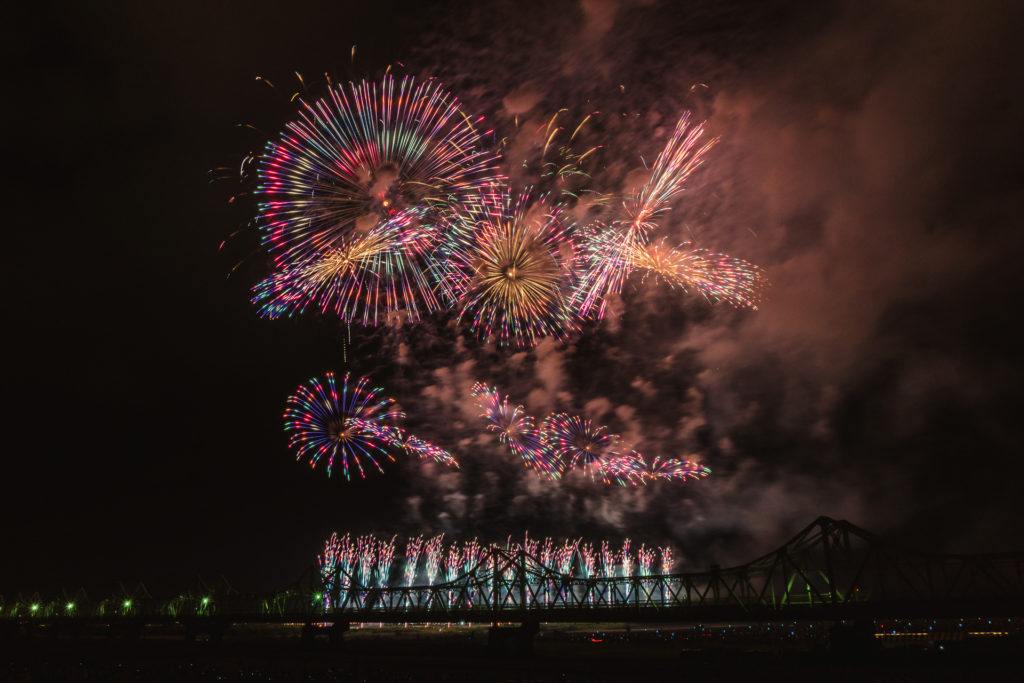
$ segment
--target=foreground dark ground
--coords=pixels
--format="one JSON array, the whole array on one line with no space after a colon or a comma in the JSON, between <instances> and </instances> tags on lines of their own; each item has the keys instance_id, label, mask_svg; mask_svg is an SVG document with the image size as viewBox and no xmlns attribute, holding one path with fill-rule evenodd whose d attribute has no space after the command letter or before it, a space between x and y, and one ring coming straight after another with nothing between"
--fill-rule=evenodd
<instances>
[{"instance_id":1,"label":"foreground dark ground","mask_svg":"<svg viewBox=\"0 0 1024 683\"><path fill-rule=\"evenodd\" d=\"M39 633L35 638L4 642L0 680L25 681L75 680L158 681L222 680L227 681L400 681L423 680L466 681L549 681L683 680L695 677L712 681L760 677L768 680L917 681L1002 680L1021 670L1021 638L1017 622L1003 619L992 622L875 624L871 638L848 642L829 637L831 624L712 625L659 628L582 625L544 627L536 640L532 656L498 656L488 651L486 627L355 627L339 647L322 638L307 644L298 639L299 625L233 631L219 644L204 642L186 643L173 631L151 631L135 642L103 637L51 638Z\"/></svg>"}]
</instances>

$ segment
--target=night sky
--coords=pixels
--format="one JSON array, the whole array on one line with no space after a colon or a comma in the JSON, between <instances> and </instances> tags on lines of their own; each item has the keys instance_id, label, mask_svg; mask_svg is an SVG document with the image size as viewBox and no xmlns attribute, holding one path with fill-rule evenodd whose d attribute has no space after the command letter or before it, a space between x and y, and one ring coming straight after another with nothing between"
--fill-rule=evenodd
<instances>
[{"instance_id":1,"label":"night sky","mask_svg":"<svg viewBox=\"0 0 1024 683\"><path fill-rule=\"evenodd\" d=\"M1022 117L1019 58L1020 12L1010 3L807 3L623 2L447 3L435 8L373 3L91 6L28 10L4 23L8 83L6 251L12 295L8 321L0 593L85 587L98 591L142 579L155 591L224 574L239 588L270 588L298 577L330 531L446 534L495 540L524 532L673 543L688 568L741 562L768 551L819 515L837 516L924 550L967 552L1024 548L1021 520L1021 397ZM682 110L693 110L722 140L664 223L665 234L763 265L772 286L760 311L738 311L648 283L631 283L606 320L569 341L518 354L481 345L444 314L414 328L370 330L315 315L282 321L260 320L249 300L249 289L270 267L251 229L217 247L252 214L235 181L209 182L209 169L235 165L289 120L299 70L315 95L327 70L337 79L379 78L389 63L400 73L436 76L513 143L504 168L514 183L526 182L514 151L531 147L530 131L563 106L576 119L599 109L590 137L603 147L593 183L612 193L633 187ZM293 461L279 419L286 398L299 382L330 369L370 374L400 403L415 431L461 456L459 474L407 461L362 482L328 478ZM628 491L573 480L550 486L528 475L476 422L465 392L476 379L492 383L538 416L557 409L587 414L651 454L691 453L713 469L708 481Z\"/></svg>"}]
</instances>

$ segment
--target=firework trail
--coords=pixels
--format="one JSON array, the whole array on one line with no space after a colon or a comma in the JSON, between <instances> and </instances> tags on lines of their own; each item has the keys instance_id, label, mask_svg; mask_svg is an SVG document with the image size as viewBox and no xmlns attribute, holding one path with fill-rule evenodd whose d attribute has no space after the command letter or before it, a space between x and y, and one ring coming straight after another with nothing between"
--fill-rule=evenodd
<instances>
[{"instance_id":1,"label":"firework trail","mask_svg":"<svg viewBox=\"0 0 1024 683\"><path fill-rule=\"evenodd\" d=\"M488 430L497 434L500 443L508 446L513 453L521 458L525 466L549 478L556 478L560 476L559 462L551 456L550 451L546 448L531 416L526 413L522 405L512 405L507 398L501 398L496 389L489 387L478 382L471 388L471 396L481 411L481 416L486 422Z\"/></svg>"},{"instance_id":2,"label":"firework trail","mask_svg":"<svg viewBox=\"0 0 1024 683\"><path fill-rule=\"evenodd\" d=\"M645 544L642 544L637 553L637 561L639 569L639 574L642 576L649 576L651 575L656 553L654 549L647 549Z\"/></svg>"},{"instance_id":3,"label":"firework trail","mask_svg":"<svg viewBox=\"0 0 1024 683\"><path fill-rule=\"evenodd\" d=\"M691 461L673 458L667 459L656 457L645 470L644 477L656 480L683 481L703 479L710 475L711 471L708 467L700 465Z\"/></svg>"},{"instance_id":4,"label":"firework trail","mask_svg":"<svg viewBox=\"0 0 1024 683\"><path fill-rule=\"evenodd\" d=\"M330 609L332 597L338 587L337 577L344 575L339 573L342 568L344 551L342 544L335 532L326 541L323 553L317 556L317 563L322 583L325 589L323 603L324 609Z\"/></svg>"},{"instance_id":5,"label":"firework trail","mask_svg":"<svg viewBox=\"0 0 1024 683\"><path fill-rule=\"evenodd\" d=\"M632 256L642 241L638 232L620 230L616 227L597 225L581 232L581 262L583 266L571 296L574 308L580 318L604 318L610 296L620 294L632 269Z\"/></svg>"},{"instance_id":6,"label":"firework trail","mask_svg":"<svg viewBox=\"0 0 1024 683\"><path fill-rule=\"evenodd\" d=\"M410 586L415 585L415 578L420 557L423 551L424 544L424 540L421 535L416 537L410 537L406 543L404 567L403 572L405 585Z\"/></svg>"},{"instance_id":7,"label":"firework trail","mask_svg":"<svg viewBox=\"0 0 1024 683\"><path fill-rule=\"evenodd\" d=\"M484 196L468 201L447 215L445 238L436 267L442 297L458 310L459 320L468 320L472 330L483 340L495 340L499 346L531 347L544 337L564 338L578 329L569 297L578 268L576 251L559 208L541 198L534 203L527 192L515 196L506 190L498 195Z\"/></svg>"},{"instance_id":8,"label":"firework trail","mask_svg":"<svg viewBox=\"0 0 1024 683\"><path fill-rule=\"evenodd\" d=\"M541 436L544 446L550 451L553 458L564 464L566 469L583 468L587 475L593 478L602 468L603 461L618 456L618 436L607 433L606 427L594 425L589 419L560 413L547 416L541 425Z\"/></svg>"},{"instance_id":9,"label":"firework trail","mask_svg":"<svg viewBox=\"0 0 1024 683\"><path fill-rule=\"evenodd\" d=\"M524 540L522 546L524 552L532 557L536 557L540 546L540 542L534 539L529 538L528 531L524 536Z\"/></svg>"},{"instance_id":10,"label":"firework trail","mask_svg":"<svg viewBox=\"0 0 1024 683\"><path fill-rule=\"evenodd\" d=\"M599 463L596 471L602 482L606 484L614 484L624 487L634 487L641 486L646 483L644 478L647 473L647 465L642 456L634 451L605 458Z\"/></svg>"},{"instance_id":11,"label":"firework trail","mask_svg":"<svg viewBox=\"0 0 1024 683\"><path fill-rule=\"evenodd\" d=\"M596 561L597 557L593 544L589 543L580 543L578 549L580 564L580 568L584 577L589 578L595 576Z\"/></svg>"},{"instance_id":12,"label":"firework trail","mask_svg":"<svg viewBox=\"0 0 1024 683\"><path fill-rule=\"evenodd\" d=\"M688 292L695 291L712 303L725 302L735 307L757 309L762 297L765 281L762 269L741 259L683 245L673 249L663 240L646 245L635 244L631 253L631 268L640 269L663 279L671 286Z\"/></svg>"},{"instance_id":13,"label":"firework trail","mask_svg":"<svg viewBox=\"0 0 1024 683\"><path fill-rule=\"evenodd\" d=\"M438 575L442 558L444 533L430 539L426 544L424 550L426 579L428 584L433 584L435 579Z\"/></svg>"},{"instance_id":14,"label":"firework trail","mask_svg":"<svg viewBox=\"0 0 1024 683\"><path fill-rule=\"evenodd\" d=\"M672 548L668 546L664 546L660 548L661 566L661 573L666 575L672 573L674 568L674 552Z\"/></svg>"},{"instance_id":15,"label":"firework trail","mask_svg":"<svg viewBox=\"0 0 1024 683\"><path fill-rule=\"evenodd\" d=\"M261 287L275 294L259 297L268 316L301 311L310 300L319 302L321 310L333 309L346 320L379 324L378 312L405 312L407 319L418 320L420 309L435 310L438 305L422 272L427 243L436 236L436 211L464 197L489 193L491 185L503 180L496 171L497 155L482 149L481 117L472 121L462 110L459 102L434 80L419 82L409 76L396 81L390 74L378 82L331 86L326 96L311 103L302 100L297 119L287 124L277 140L268 144L258 164L258 213L262 243L273 255L276 268L290 273L287 278Z\"/></svg>"},{"instance_id":16,"label":"firework trail","mask_svg":"<svg viewBox=\"0 0 1024 683\"><path fill-rule=\"evenodd\" d=\"M564 575L570 575L571 573L576 551L581 539L566 539L561 546L556 549L554 558L556 571Z\"/></svg>"},{"instance_id":17,"label":"firework trail","mask_svg":"<svg viewBox=\"0 0 1024 683\"><path fill-rule=\"evenodd\" d=\"M580 145L588 123L601 112L592 112L576 122L562 115L567 113L567 109L561 109L553 114L546 122L539 123L532 129L521 130L517 116L515 123L520 132L516 134L515 144L511 146L509 138L503 138L499 144L505 155L522 154L521 169L512 175L523 176L525 183L552 193L577 199L582 192L589 192L585 187L593 177L584 168L595 160L602 145L593 145L585 149ZM525 138L532 141L528 149L522 149L521 141ZM597 201L603 201L604 197L593 192ZM518 158L508 158L511 163L518 163Z\"/></svg>"},{"instance_id":18,"label":"firework trail","mask_svg":"<svg viewBox=\"0 0 1024 683\"><path fill-rule=\"evenodd\" d=\"M621 577L631 577L635 568L639 577L652 577L656 565L664 575L673 569L673 550L668 547L649 549L643 544L634 554L629 539L624 540L620 553L613 552L609 541L601 540L598 551L594 544L578 539L565 539L557 545L548 537L541 543L525 534L522 544L513 541L510 535L502 545L493 543L483 546L475 539L464 543L454 542L445 548L443 533L424 543L423 537L410 537L406 544L403 564L397 577L392 577L396 549L395 538L377 538L371 534L358 536L353 544L351 534L340 537L335 532L326 541L323 552L316 557L325 593L323 608L343 607L354 584L364 607L374 602L370 588L384 588L415 585L420 557L425 558L426 584L450 583L478 568L485 553L496 550L515 556L524 551L528 562L539 562L542 567L561 576L586 579ZM554 595L566 600L571 592L579 593L580 587L553 580L546 571L528 573L531 599L549 605ZM471 606L477 598L471 586L466 594L449 587L445 604L451 608L462 594ZM501 571L503 579L510 581L516 577L516 567L504 562ZM649 598L665 601L669 596L662 590L658 598L651 592ZM488 563L482 570L498 570L498 564ZM608 603L617 602L612 592L606 592ZM590 602L594 602L595 594L588 590Z\"/></svg>"},{"instance_id":19,"label":"firework trail","mask_svg":"<svg viewBox=\"0 0 1024 683\"><path fill-rule=\"evenodd\" d=\"M657 227L655 220L659 215L669 210L671 201L683 191L685 182L704 162L706 155L719 140L712 138L702 143L705 127L704 123L694 125L691 120L691 114L687 112L680 117L672 134L652 167L648 181L631 197L623 205L627 218L624 222L626 232L639 234L641 238Z\"/></svg>"},{"instance_id":20,"label":"firework trail","mask_svg":"<svg viewBox=\"0 0 1024 683\"><path fill-rule=\"evenodd\" d=\"M363 377L351 386L348 373L342 380L340 393L333 373L327 372L324 381L314 377L307 384L299 386L294 394L289 397L284 414L284 429L291 433L288 445L296 451L296 459L307 459L314 469L326 456L326 468L329 476L340 459L345 480L350 479L350 465L354 464L360 477L365 477L364 461L383 473L380 460L394 460L388 449L392 442L386 435L389 421L402 414L388 412L393 403L392 399L380 397L381 389L369 386L369 378Z\"/></svg>"},{"instance_id":21,"label":"firework trail","mask_svg":"<svg viewBox=\"0 0 1024 683\"><path fill-rule=\"evenodd\" d=\"M627 538L623 542L619 556L621 571L621 575L625 577L632 576L634 563L635 563L634 557L631 553L631 540Z\"/></svg>"},{"instance_id":22,"label":"firework trail","mask_svg":"<svg viewBox=\"0 0 1024 683\"><path fill-rule=\"evenodd\" d=\"M391 569L395 555L395 542L396 536L392 536L390 540L386 541L382 540L378 543L376 551L377 556L376 575L377 585L380 587L386 587L391 573Z\"/></svg>"},{"instance_id":23,"label":"firework trail","mask_svg":"<svg viewBox=\"0 0 1024 683\"><path fill-rule=\"evenodd\" d=\"M409 434L400 442L402 447L411 454L415 455L422 460L430 460L438 464L459 469L459 464L455 457L448 451L417 436Z\"/></svg>"},{"instance_id":24,"label":"firework trail","mask_svg":"<svg viewBox=\"0 0 1024 683\"><path fill-rule=\"evenodd\" d=\"M636 270L662 277L672 286L687 291L696 291L711 303L725 302L739 308L757 309L765 284L763 271L750 263L726 255L689 247L671 248L664 241L649 243L647 235L657 227L658 217L669 210L671 201L683 191L685 182L704 162L706 155L717 142L717 137L702 143L704 124L693 125L688 112L680 118L672 135L652 168L647 182L622 204L626 218L607 225L592 225L582 238L582 261L585 265L572 294L573 303L582 318L603 318L609 297L620 294L629 275Z\"/></svg>"},{"instance_id":25,"label":"firework trail","mask_svg":"<svg viewBox=\"0 0 1024 683\"><path fill-rule=\"evenodd\" d=\"M376 564L377 550L376 539L371 535L365 535L357 537L355 550L358 563L358 581L361 587L365 588L372 585L374 569Z\"/></svg>"}]
</instances>

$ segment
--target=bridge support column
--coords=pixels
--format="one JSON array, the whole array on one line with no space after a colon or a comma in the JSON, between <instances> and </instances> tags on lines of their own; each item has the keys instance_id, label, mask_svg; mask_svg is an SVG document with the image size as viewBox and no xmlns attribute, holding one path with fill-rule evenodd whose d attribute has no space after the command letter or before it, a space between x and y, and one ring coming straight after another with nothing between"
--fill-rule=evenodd
<instances>
[{"instance_id":1,"label":"bridge support column","mask_svg":"<svg viewBox=\"0 0 1024 683\"><path fill-rule=\"evenodd\" d=\"M854 658L874 653L878 648L878 643L874 636L874 622L870 620L859 619L851 621L842 621L834 623L831 630L829 640L829 651L837 656Z\"/></svg>"},{"instance_id":2,"label":"bridge support column","mask_svg":"<svg viewBox=\"0 0 1024 683\"><path fill-rule=\"evenodd\" d=\"M529 656L533 654L534 639L539 630L539 622L535 620L529 620L517 627L500 627L496 624L492 625L488 632L488 652L493 656Z\"/></svg>"},{"instance_id":3,"label":"bridge support column","mask_svg":"<svg viewBox=\"0 0 1024 683\"><path fill-rule=\"evenodd\" d=\"M328 639L332 646L341 646L344 640L344 635L350 628L350 623L347 621L335 621L328 629Z\"/></svg>"},{"instance_id":4,"label":"bridge support column","mask_svg":"<svg viewBox=\"0 0 1024 683\"><path fill-rule=\"evenodd\" d=\"M210 644L220 644L223 640L224 635L231 625L230 621L217 618L188 619L184 624L185 628L185 640L188 642L196 642L200 636L205 635Z\"/></svg>"},{"instance_id":5,"label":"bridge support column","mask_svg":"<svg viewBox=\"0 0 1024 683\"><path fill-rule=\"evenodd\" d=\"M344 635L350 628L350 622L343 620L337 620L326 626L309 622L305 623L301 632L301 639L304 644L311 645L315 642L318 636L326 635L329 642L332 646L339 647L344 643Z\"/></svg>"}]
</instances>

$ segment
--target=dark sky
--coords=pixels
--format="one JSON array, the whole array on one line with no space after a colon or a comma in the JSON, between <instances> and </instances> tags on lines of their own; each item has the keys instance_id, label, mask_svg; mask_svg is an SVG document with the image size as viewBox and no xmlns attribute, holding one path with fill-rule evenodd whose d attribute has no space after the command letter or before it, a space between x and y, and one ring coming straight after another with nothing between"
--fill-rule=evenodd
<instances>
[{"instance_id":1,"label":"dark sky","mask_svg":"<svg viewBox=\"0 0 1024 683\"><path fill-rule=\"evenodd\" d=\"M6 64L16 75L8 87L6 253L12 266L2 507L4 544L0 593L143 580L159 588L222 573L243 587L270 587L298 576L330 530L469 534L495 539L524 531L673 541L692 565L751 559L822 513L840 517L931 550L1024 548L1020 511L1021 451L1021 169L1020 17L1010 3L927 5L836 3L540 3L401 8L384 2L314 5L70 6L13 17L5 29ZM570 343L518 355L478 347L443 319L400 332L352 328L353 346L342 356L343 326L329 319L259 320L248 300L248 287L266 272L266 257L256 253L228 280L227 272L256 245L245 233L220 252L217 245L247 218L245 201L229 206L233 183L208 184L207 169L236 162L263 139L236 124L250 122L270 134L288 119L295 77L375 78L398 60L413 74L435 74L507 134L514 118L540 122L562 106L578 117L600 108L603 160L594 181L618 191L659 151L658 137L684 108L694 109L723 140L664 230L764 265L774 287L760 312L722 311L646 283L625 291L618 314ZM492 382L533 411L576 410L603 421L650 452L694 452L715 471L707 483L630 492L571 485L541 491L469 419L464 392L476 378ZM347 369L373 374L401 404L418 430L464 457L464 471L456 476L408 463L367 481L348 483L299 467L288 453L279 418L285 397L308 376ZM254 82L259 73L279 84L279 93Z\"/></svg>"}]
</instances>

